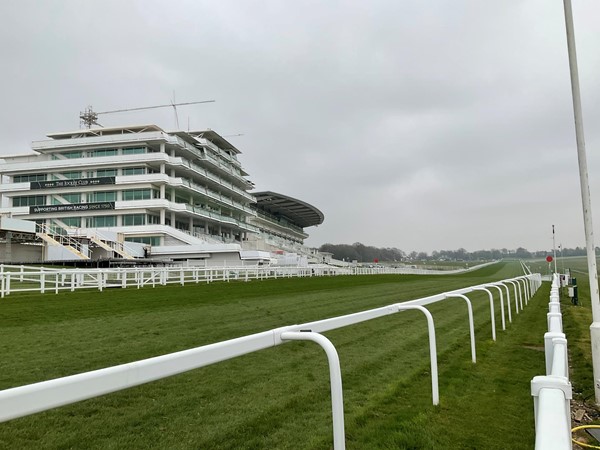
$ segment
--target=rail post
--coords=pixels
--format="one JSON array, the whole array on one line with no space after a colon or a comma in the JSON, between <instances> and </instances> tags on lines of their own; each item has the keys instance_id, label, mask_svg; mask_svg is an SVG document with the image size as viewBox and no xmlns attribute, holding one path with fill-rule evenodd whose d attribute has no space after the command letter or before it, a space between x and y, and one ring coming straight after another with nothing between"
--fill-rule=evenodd
<instances>
[{"instance_id":1,"label":"rail post","mask_svg":"<svg viewBox=\"0 0 600 450\"><path fill-rule=\"evenodd\" d=\"M435 406L439 405L439 393L438 370L437 357L436 340L434 323L432 315L425 307L418 305L405 305L401 303L397 305L399 311L412 309L421 311L425 316L427 321L429 337L430 357L432 396L433 405Z\"/></svg>"},{"instance_id":2,"label":"rail post","mask_svg":"<svg viewBox=\"0 0 600 450\"><path fill-rule=\"evenodd\" d=\"M505 284L506 283L502 281L500 282L494 283L496 284L503 287L506 291L507 300L507 304L508 318L510 323L512 323L512 315L510 303L510 292L509 287Z\"/></svg>"},{"instance_id":3,"label":"rail post","mask_svg":"<svg viewBox=\"0 0 600 450\"><path fill-rule=\"evenodd\" d=\"M490 311L491 319L492 337L493 341L496 341L496 332L495 321L494 302L492 293L488 289L480 287L476 287L472 289L474 290L472 291L486 291L489 297Z\"/></svg>"},{"instance_id":4,"label":"rail post","mask_svg":"<svg viewBox=\"0 0 600 450\"><path fill-rule=\"evenodd\" d=\"M462 294L445 294L445 298L460 298L466 301L468 310L469 325L470 337L471 350L472 362L476 364L476 349L474 329L474 324L472 306L471 302L469 298Z\"/></svg>"},{"instance_id":5,"label":"rail post","mask_svg":"<svg viewBox=\"0 0 600 450\"><path fill-rule=\"evenodd\" d=\"M489 284L484 286L489 287L493 287L497 289L498 289L500 302L501 314L501 321L503 332L506 328L505 323L505 315L504 308L503 293L501 288L495 284Z\"/></svg>"},{"instance_id":6,"label":"rail post","mask_svg":"<svg viewBox=\"0 0 600 450\"><path fill-rule=\"evenodd\" d=\"M328 359L330 376L333 430L334 450L345 450L344 414L343 401L342 381L339 357L336 350L331 341L321 334L310 331L289 331L281 333L281 340L308 340L316 343L324 349Z\"/></svg>"},{"instance_id":7,"label":"rail post","mask_svg":"<svg viewBox=\"0 0 600 450\"><path fill-rule=\"evenodd\" d=\"M514 296L515 302L514 300L515 306L515 310L518 315L519 313L519 302L517 292L516 282L513 280L506 280L502 282L505 283L509 283L513 286Z\"/></svg>"}]
</instances>

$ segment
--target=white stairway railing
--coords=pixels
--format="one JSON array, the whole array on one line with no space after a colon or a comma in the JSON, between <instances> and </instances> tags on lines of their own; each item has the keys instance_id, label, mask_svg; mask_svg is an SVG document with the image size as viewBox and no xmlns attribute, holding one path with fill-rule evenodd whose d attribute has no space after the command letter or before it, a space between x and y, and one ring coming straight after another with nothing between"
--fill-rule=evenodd
<instances>
[{"instance_id":1,"label":"white stairway railing","mask_svg":"<svg viewBox=\"0 0 600 450\"><path fill-rule=\"evenodd\" d=\"M549 310L547 315L548 325L548 331L544 336L546 367L546 375L534 377L531 382L531 392L534 399L534 410L536 435L535 450L564 450L572 448L571 433L570 401L572 397L572 388L569 379L567 344L562 325L562 315L560 311L559 292L559 275L554 273L550 295Z\"/></svg>"},{"instance_id":2,"label":"white stairway railing","mask_svg":"<svg viewBox=\"0 0 600 450\"><path fill-rule=\"evenodd\" d=\"M345 450L342 384L341 373L337 352L331 342L320 333L413 309L419 310L425 314L428 323L433 404L438 405L437 353L433 318L425 306L459 296L468 300L471 344L473 353L472 358L475 363L475 349L470 302L465 295L479 292L490 284L483 284L360 312L297 325L288 326L174 353L84 373L0 391L0 422L17 418L150 382L264 349L280 345L291 340L310 340L321 346L325 351L328 358L330 373L334 450ZM542 283L538 273L496 282L506 287L506 282L510 281L523 286L523 291L519 291L520 302L525 296L525 305ZM493 300L489 302L491 314L495 314ZM492 336L495 341L495 326L492 320ZM507 300L511 297L507 290ZM515 297L514 305L518 303Z\"/></svg>"}]
</instances>

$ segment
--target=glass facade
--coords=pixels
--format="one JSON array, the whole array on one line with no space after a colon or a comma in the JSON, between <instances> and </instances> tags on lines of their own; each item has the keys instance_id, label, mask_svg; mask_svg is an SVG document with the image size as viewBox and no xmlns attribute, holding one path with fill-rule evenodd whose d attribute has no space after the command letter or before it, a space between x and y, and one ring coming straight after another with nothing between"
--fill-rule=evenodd
<instances>
[{"instance_id":1,"label":"glass facade","mask_svg":"<svg viewBox=\"0 0 600 450\"><path fill-rule=\"evenodd\" d=\"M112 227L116 226L117 222L117 216L97 216L95 217L86 217L86 226L89 228L93 228Z\"/></svg>"},{"instance_id":2,"label":"glass facade","mask_svg":"<svg viewBox=\"0 0 600 450\"><path fill-rule=\"evenodd\" d=\"M145 225L146 221L146 217L145 214L126 214L122 216L122 225L124 226Z\"/></svg>"},{"instance_id":3,"label":"glass facade","mask_svg":"<svg viewBox=\"0 0 600 450\"><path fill-rule=\"evenodd\" d=\"M113 177L117 176L117 169L98 169L96 173L97 175L97 177Z\"/></svg>"},{"instance_id":4,"label":"glass facade","mask_svg":"<svg viewBox=\"0 0 600 450\"><path fill-rule=\"evenodd\" d=\"M88 203L107 202L111 202L116 201L116 191L105 191L103 192L98 192L88 193Z\"/></svg>"},{"instance_id":5,"label":"glass facade","mask_svg":"<svg viewBox=\"0 0 600 450\"><path fill-rule=\"evenodd\" d=\"M42 181L46 181L46 174L29 174L27 175L17 175L13 177L13 182L18 183L23 182Z\"/></svg>"},{"instance_id":6,"label":"glass facade","mask_svg":"<svg viewBox=\"0 0 600 450\"><path fill-rule=\"evenodd\" d=\"M122 201L141 200L145 200L155 198L159 198L160 194L160 190L146 189L133 189L129 190L122 190Z\"/></svg>"},{"instance_id":7,"label":"glass facade","mask_svg":"<svg viewBox=\"0 0 600 450\"><path fill-rule=\"evenodd\" d=\"M14 197L12 202L14 207L29 206L41 206L46 204L46 196L42 195L37 195L33 196L24 196Z\"/></svg>"},{"instance_id":8,"label":"glass facade","mask_svg":"<svg viewBox=\"0 0 600 450\"><path fill-rule=\"evenodd\" d=\"M51 200L51 204L55 205L66 204L64 203L76 204L81 203L82 193L62 193L59 195L52 195Z\"/></svg>"},{"instance_id":9,"label":"glass facade","mask_svg":"<svg viewBox=\"0 0 600 450\"><path fill-rule=\"evenodd\" d=\"M115 156L118 154L118 150L115 148L111 148L113 149L102 149L94 150L89 152L89 157L98 157Z\"/></svg>"},{"instance_id":10,"label":"glass facade","mask_svg":"<svg viewBox=\"0 0 600 450\"><path fill-rule=\"evenodd\" d=\"M122 150L122 154L125 155L138 154L142 154L147 152L147 148L145 147L132 147L128 148L123 148Z\"/></svg>"},{"instance_id":11,"label":"glass facade","mask_svg":"<svg viewBox=\"0 0 600 450\"><path fill-rule=\"evenodd\" d=\"M146 236L142 237L126 237L125 240L127 242L134 242L146 244L154 246L156 246L160 245L160 236Z\"/></svg>"},{"instance_id":12,"label":"glass facade","mask_svg":"<svg viewBox=\"0 0 600 450\"><path fill-rule=\"evenodd\" d=\"M144 167L133 167L129 168L124 168L122 169L122 173L124 176L135 175L145 174L145 172L146 172Z\"/></svg>"}]
</instances>

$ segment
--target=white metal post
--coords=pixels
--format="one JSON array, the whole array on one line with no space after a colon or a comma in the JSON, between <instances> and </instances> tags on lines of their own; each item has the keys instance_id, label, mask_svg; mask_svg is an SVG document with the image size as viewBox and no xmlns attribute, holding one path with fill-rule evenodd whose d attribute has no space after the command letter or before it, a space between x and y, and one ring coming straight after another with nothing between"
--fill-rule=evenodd
<instances>
[{"instance_id":1,"label":"white metal post","mask_svg":"<svg viewBox=\"0 0 600 450\"><path fill-rule=\"evenodd\" d=\"M398 311L412 309L421 311L426 317L428 326L430 353L431 380L432 388L432 397L433 405L439 405L439 394L438 371L436 341L435 331L433 318L430 312L425 307L418 305L412 305L398 304Z\"/></svg>"},{"instance_id":2,"label":"white metal post","mask_svg":"<svg viewBox=\"0 0 600 450\"><path fill-rule=\"evenodd\" d=\"M565 21L570 72L576 137L579 168L580 185L586 242L590 297L593 321L590 328L595 394L596 403L600 405L600 300L594 242L591 200L588 176L582 113L574 30L572 13L571 0L564 0Z\"/></svg>"},{"instance_id":3,"label":"white metal post","mask_svg":"<svg viewBox=\"0 0 600 450\"><path fill-rule=\"evenodd\" d=\"M500 303L501 311L501 319L502 329L504 330L506 329L505 322L505 316L504 307L503 294L502 289L498 286L494 284L486 285L486 286L491 287L495 287L499 292Z\"/></svg>"},{"instance_id":4,"label":"white metal post","mask_svg":"<svg viewBox=\"0 0 600 450\"><path fill-rule=\"evenodd\" d=\"M495 284L497 284L500 285L505 288L507 297L507 302L508 318L510 323L512 323L512 314L510 304L510 292L509 287L504 283L506 282L499 282Z\"/></svg>"},{"instance_id":5,"label":"white metal post","mask_svg":"<svg viewBox=\"0 0 600 450\"><path fill-rule=\"evenodd\" d=\"M489 299L490 309L491 323L492 333L492 337L493 341L496 341L496 334L495 319L494 302L492 293L488 289L479 287L475 287L477 288L473 288L473 291L483 291L487 292Z\"/></svg>"},{"instance_id":6,"label":"white metal post","mask_svg":"<svg viewBox=\"0 0 600 450\"><path fill-rule=\"evenodd\" d=\"M519 301L517 291L516 282L512 280L506 280L502 282L509 283L513 286L515 309L515 310L518 315L519 313Z\"/></svg>"},{"instance_id":7,"label":"white metal post","mask_svg":"<svg viewBox=\"0 0 600 450\"><path fill-rule=\"evenodd\" d=\"M333 432L334 450L345 450L344 416L342 383L341 372L338 353L330 340L321 334L313 332L298 332L290 331L281 333L281 340L309 340L314 342L321 346L325 351L328 359L330 374Z\"/></svg>"},{"instance_id":8,"label":"white metal post","mask_svg":"<svg viewBox=\"0 0 600 450\"><path fill-rule=\"evenodd\" d=\"M464 295L460 294L446 294L445 297L448 298L460 298L466 301L468 310L470 337L471 348L472 362L476 364L476 349L474 329L474 324L472 306L470 299Z\"/></svg>"}]
</instances>

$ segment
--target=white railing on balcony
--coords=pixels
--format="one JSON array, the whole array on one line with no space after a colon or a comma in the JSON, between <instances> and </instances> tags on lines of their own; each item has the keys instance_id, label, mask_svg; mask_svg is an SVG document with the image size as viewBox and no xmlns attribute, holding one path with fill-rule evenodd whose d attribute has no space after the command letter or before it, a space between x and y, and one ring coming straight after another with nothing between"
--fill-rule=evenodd
<instances>
[{"instance_id":1,"label":"white railing on balcony","mask_svg":"<svg viewBox=\"0 0 600 450\"><path fill-rule=\"evenodd\" d=\"M485 289L487 285L478 285L360 312L297 325L292 325L178 352L84 373L0 391L0 422L17 418L136 386L268 348L277 346L292 340L310 340L321 346L325 351L328 359L330 374L334 450L344 450L345 446L342 382L339 358L333 344L321 333L410 310L419 310L426 315L429 334L432 398L433 405L439 404L437 353L433 317L424 306L459 296L464 297L470 305L467 295ZM538 273L512 279L524 285L525 305L542 283ZM472 311L469 306L470 334L474 361L474 336L472 324ZM493 301L490 301L491 313L494 314ZM492 336L496 335L492 320ZM502 285L507 280L497 282Z\"/></svg>"},{"instance_id":2,"label":"white railing on balcony","mask_svg":"<svg viewBox=\"0 0 600 450\"><path fill-rule=\"evenodd\" d=\"M531 382L531 391L534 401L535 428L536 432L535 450L566 450L572 448L571 437L571 426L570 403L572 396L572 388L569 379L567 341L563 331L559 297L559 275L554 273L550 294L549 311L547 315L548 329L544 336L546 367L546 375L534 377Z\"/></svg>"}]
</instances>

